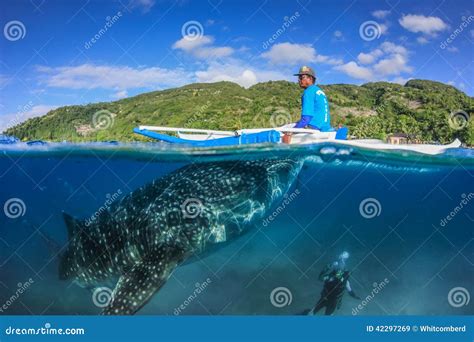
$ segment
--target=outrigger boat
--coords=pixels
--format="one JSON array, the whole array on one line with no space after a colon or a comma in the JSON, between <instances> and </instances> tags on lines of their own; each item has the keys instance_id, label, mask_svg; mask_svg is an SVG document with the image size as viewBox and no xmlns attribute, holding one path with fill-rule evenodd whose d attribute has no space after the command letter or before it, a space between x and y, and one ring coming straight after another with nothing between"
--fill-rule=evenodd
<instances>
[{"instance_id":1,"label":"outrigger boat","mask_svg":"<svg viewBox=\"0 0 474 342\"><path fill-rule=\"evenodd\" d=\"M335 144L380 150L404 150L433 155L441 153L448 149L461 147L461 142L457 139L449 145L421 144L389 144L377 139L361 139L347 140L348 129L344 127L325 132L319 130L285 127L271 128L244 129L235 131L213 130L152 126L140 126L134 129L134 132L141 135L171 144L186 145L196 147L207 147L228 146L250 144L263 144L267 143L280 144L285 142L284 136L290 132L291 136L290 145L299 145L325 143L330 142ZM174 132L176 136L160 133L157 132Z\"/></svg>"}]
</instances>

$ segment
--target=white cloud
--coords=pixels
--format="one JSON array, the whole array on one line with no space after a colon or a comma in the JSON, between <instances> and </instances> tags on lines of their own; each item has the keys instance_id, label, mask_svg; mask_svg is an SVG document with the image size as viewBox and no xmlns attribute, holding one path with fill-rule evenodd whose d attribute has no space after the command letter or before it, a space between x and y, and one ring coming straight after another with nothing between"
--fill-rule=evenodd
<instances>
[{"instance_id":1,"label":"white cloud","mask_svg":"<svg viewBox=\"0 0 474 342\"><path fill-rule=\"evenodd\" d=\"M387 34L388 32L388 26L387 24L379 23L380 32L381 36L383 34Z\"/></svg>"},{"instance_id":2,"label":"white cloud","mask_svg":"<svg viewBox=\"0 0 474 342\"><path fill-rule=\"evenodd\" d=\"M173 49L179 49L184 51L198 58L203 59L218 58L230 56L234 52L233 48L227 46L219 47L213 46L214 40L213 36L207 36L203 35L203 36L192 37L186 36L177 41L172 45Z\"/></svg>"},{"instance_id":3,"label":"white cloud","mask_svg":"<svg viewBox=\"0 0 474 342\"><path fill-rule=\"evenodd\" d=\"M379 19L383 19L390 14L390 11L388 10L376 10L371 13L375 18Z\"/></svg>"},{"instance_id":4,"label":"white cloud","mask_svg":"<svg viewBox=\"0 0 474 342\"><path fill-rule=\"evenodd\" d=\"M391 42L385 42L381 44L380 47L385 53L390 54L400 54L405 56L408 55L408 50L404 47L400 45L395 44Z\"/></svg>"},{"instance_id":5,"label":"white cloud","mask_svg":"<svg viewBox=\"0 0 474 342\"><path fill-rule=\"evenodd\" d=\"M309 44L294 44L286 42L273 45L270 50L262 54L260 56L267 59L274 64L288 64L292 65L300 63L313 62L318 62L336 65L342 63L341 60L332 58L328 56L317 54L315 49Z\"/></svg>"},{"instance_id":6,"label":"white cloud","mask_svg":"<svg viewBox=\"0 0 474 342\"><path fill-rule=\"evenodd\" d=\"M130 0L128 7L133 8L139 8L145 13L147 12L155 5L156 1L154 0Z\"/></svg>"},{"instance_id":7,"label":"white cloud","mask_svg":"<svg viewBox=\"0 0 474 342\"><path fill-rule=\"evenodd\" d=\"M292 76L275 71L252 67L238 60L233 60L227 63L222 63L212 62L206 70L198 71L195 73L197 82L210 82L227 81L234 82L242 86L247 88L257 83L273 80L282 80L287 79Z\"/></svg>"},{"instance_id":8,"label":"white cloud","mask_svg":"<svg viewBox=\"0 0 474 342\"><path fill-rule=\"evenodd\" d=\"M376 49L371 52L367 53L360 53L357 58L358 58L359 63L364 64L371 64L376 61L379 57L383 55L383 54L382 50L378 49Z\"/></svg>"},{"instance_id":9,"label":"white cloud","mask_svg":"<svg viewBox=\"0 0 474 342\"><path fill-rule=\"evenodd\" d=\"M385 42L380 45L380 49L385 53L384 58L374 65L374 71L377 76L398 75L403 72L411 72L412 68L408 66L408 52L406 48L400 45L395 44L390 42Z\"/></svg>"},{"instance_id":10,"label":"white cloud","mask_svg":"<svg viewBox=\"0 0 474 342\"><path fill-rule=\"evenodd\" d=\"M121 90L117 92L111 97L118 99L124 98L128 97L128 94L126 90Z\"/></svg>"},{"instance_id":11,"label":"white cloud","mask_svg":"<svg viewBox=\"0 0 474 342\"><path fill-rule=\"evenodd\" d=\"M430 42L428 40L426 37L422 36L421 36L417 38L417 42L422 45L424 45Z\"/></svg>"},{"instance_id":12,"label":"white cloud","mask_svg":"<svg viewBox=\"0 0 474 342\"><path fill-rule=\"evenodd\" d=\"M142 68L133 68L126 66L111 66L103 65L83 64L78 66L54 67L48 67L40 66L36 68L41 74L40 79L48 86L53 87L75 89L94 89L99 88L119 90L123 90L135 88L162 88L182 85L188 81L189 74L181 69L168 69L156 67Z\"/></svg>"},{"instance_id":13,"label":"white cloud","mask_svg":"<svg viewBox=\"0 0 474 342\"><path fill-rule=\"evenodd\" d=\"M448 26L442 19L438 17L418 15L409 14L403 16L399 20L400 25L404 28L411 32L424 34L432 36L448 28Z\"/></svg>"},{"instance_id":14,"label":"white cloud","mask_svg":"<svg viewBox=\"0 0 474 342\"><path fill-rule=\"evenodd\" d=\"M198 48L200 48L204 46L212 44L214 42L214 38L212 36L208 36L202 35L204 36L195 36L197 37L186 36L177 41L172 45L173 49L179 49L184 50L184 51L189 53Z\"/></svg>"},{"instance_id":15,"label":"white cloud","mask_svg":"<svg viewBox=\"0 0 474 342\"><path fill-rule=\"evenodd\" d=\"M373 68L376 74L383 76L390 75L398 75L403 72L411 72L412 68L407 65L407 61L406 57L400 54L395 54L387 58L380 60Z\"/></svg>"},{"instance_id":16,"label":"white cloud","mask_svg":"<svg viewBox=\"0 0 474 342\"><path fill-rule=\"evenodd\" d=\"M355 61L351 61L343 65L336 67L335 69L344 73L353 78L369 81L380 80L384 80L389 75L397 76L402 73L411 72L412 68L408 64L409 51L404 47L390 42L383 42L378 48L366 53L363 52L358 55L357 59L358 63Z\"/></svg>"},{"instance_id":17,"label":"white cloud","mask_svg":"<svg viewBox=\"0 0 474 342\"><path fill-rule=\"evenodd\" d=\"M0 121L0 132L2 132L9 128L19 124L31 118L40 116L44 115L51 110L58 108L58 106L46 105L38 105L32 106L29 110L23 111L23 110L16 113L13 113L0 115L1 120Z\"/></svg>"},{"instance_id":18,"label":"white cloud","mask_svg":"<svg viewBox=\"0 0 474 342\"><path fill-rule=\"evenodd\" d=\"M455 53L459 52L459 49L456 47L453 46L449 46L445 49L450 52Z\"/></svg>"},{"instance_id":19,"label":"white cloud","mask_svg":"<svg viewBox=\"0 0 474 342\"><path fill-rule=\"evenodd\" d=\"M373 73L371 69L366 67L359 66L356 62L352 61L345 64L341 65L335 67L336 70L341 71L348 75L349 76L354 78L368 81L373 79Z\"/></svg>"}]
</instances>

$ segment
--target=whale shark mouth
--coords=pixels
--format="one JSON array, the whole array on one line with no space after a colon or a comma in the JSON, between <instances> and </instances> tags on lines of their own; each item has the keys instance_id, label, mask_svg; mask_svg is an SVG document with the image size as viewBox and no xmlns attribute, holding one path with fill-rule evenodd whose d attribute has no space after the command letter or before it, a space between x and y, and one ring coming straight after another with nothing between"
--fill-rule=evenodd
<instances>
[{"instance_id":1,"label":"whale shark mouth","mask_svg":"<svg viewBox=\"0 0 474 342\"><path fill-rule=\"evenodd\" d=\"M256 220L264 215L292 186L304 163L304 159L269 159L257 161L231 161L194 164L183 167L132 192L100 214L95 221L86 226L84 222L64 213L70 243L61 262L61 269L70 278L74 276L82 282L96 283L105 277L119 277L110 302L103 310L103 314L124 315L133 314L140 310L166 282L175 268L195 254L201 253L215 245L226 243L251 228ZM195 205L188 212L185 203L189 204L191 199Z\"/></svg>"}]
</instances>

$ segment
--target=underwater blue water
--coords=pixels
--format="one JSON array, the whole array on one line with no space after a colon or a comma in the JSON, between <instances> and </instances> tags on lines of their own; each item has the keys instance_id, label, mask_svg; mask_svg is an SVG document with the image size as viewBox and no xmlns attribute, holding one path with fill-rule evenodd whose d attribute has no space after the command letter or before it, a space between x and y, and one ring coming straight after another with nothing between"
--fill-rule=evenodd
<instances>
[{"instance_id":1,"label":"underwater blue water","mask_svg":"<svg viewBox=\"0 0 474 342\"><path fill-rule=\"evenodd\" d=\"M327 145L296 147L245 147L208 150L170 149L159 144L96 144L86 145L57 144L28 146L18 143L0 147L0 314L99 314L102 309L97 289L84 288L71 281L59 280L57 251L67 243L67 234L62 212L81 218L88 218L109 200L115 201L143 185L191 163L208 163L229 160L256 160L274 158L306 158L305 165L287 194L287 204L277 203L264 217L272 216L272 221L255 220L252 231L210 253L178 267L164 286L139 313L164 315L183 314L250 314L297 314L315 304L324 285L318 279L319 272L343 251L349 251L350 284L362 301L345 295L336 315L465 315L474 313L471 297L474 293L474 245L473 238L474 216L474 150L458 149L434 157L404 152L377 152L354 148L331 148ZM101 288L114 289L112 280Z\"/></svg>"}]
</instances>

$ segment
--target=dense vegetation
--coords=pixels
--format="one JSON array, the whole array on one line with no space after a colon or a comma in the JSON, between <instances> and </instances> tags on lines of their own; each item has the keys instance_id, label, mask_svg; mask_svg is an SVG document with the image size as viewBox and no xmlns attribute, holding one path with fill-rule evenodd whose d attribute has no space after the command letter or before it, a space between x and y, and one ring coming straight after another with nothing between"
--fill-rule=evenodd
<instances>
[{"instance_id":1,"label":"dense vegetation","mask_svg":"<svg viewBox=\"0 0 474 342\"><path fill-rule=\"evenodd\" d=\"M139 125L152 125L230 130L239 128L272 127L298 120L301 91L296 84L284 81L258 83L247 90L232 82L222 82L207 84L192 84L179 88L147 93L113 102L61 107L44 116L31 119L7 130L7 134L16 136L22 140L91 141L117 140L126 141L143 139L132 133L132 129ZM458 138L468 145L474 145L474 128L471 120L466 123L462 121L474 112L474 99L451 86L436 82L421 80L410 80L404 86L385 82L368 83L361 86L341 84L322 86L330 102L333 127L341 124L349 127L350 135L356 138L384 138L391 133L406 133L422 141L446 143ZM464 111L463 115L452 118L453 113Z\"/></svg>"}]
</instances>

